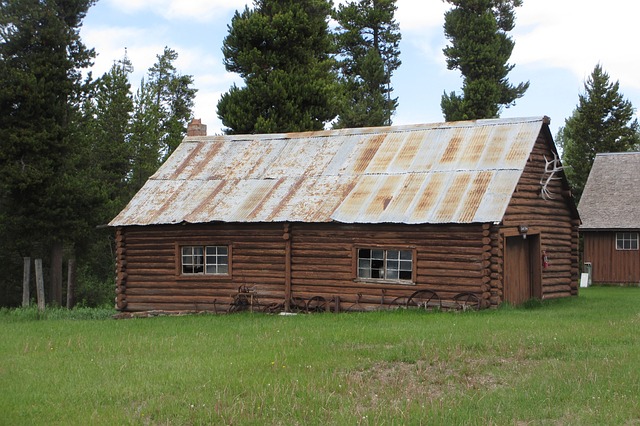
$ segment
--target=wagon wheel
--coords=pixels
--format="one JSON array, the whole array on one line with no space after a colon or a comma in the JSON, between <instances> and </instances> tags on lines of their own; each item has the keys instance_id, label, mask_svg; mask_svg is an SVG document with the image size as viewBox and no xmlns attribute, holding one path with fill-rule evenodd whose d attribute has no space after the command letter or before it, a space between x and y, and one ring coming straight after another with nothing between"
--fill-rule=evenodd
<instances>
[{"instance_id":1,"label":"wagon wheel","mask_svg":"<svg viewBox=\"0 0 640 426\"><path fill-rule=\"evenodd\" d=\"M326 301L324 297L320 296L314 296L307 302L306 309L307 312L322 312L326 310Z\"/></svg>"},{"instance_id":2,"label":"wagon wheel","mask_svg":"<svg viewBox=\"0 0 640 426\"><path fill-rule=\"evenodd\" d=\"M401 296L394 299L390 304L390 309L393 309L406 308L408 303L409 297L405 296Z\"/></svg>"},{"instance_id":3,"label":"wagon wheel","mask_svg":"<svg viewBox=\"0 0 640 426\"><path fill-rule=\"evenodd\" d=\"M269 304L268 304L263 307L262 312L267 313L275 313L283 311L284 305L283 307L283 303L274 302Z\"/></svg>"},{"instance_id":4,"label":"wagon wheel","mask_svg":"<svg viewBox=\"0 0 640 426\"><path fill-rule=\"evenodd\" d=\"M465 292L455 295L454 300L456 304L456 308L463 311L470 310L475 310L479 309L480 305L480 300L476 294L469 292Z\"/></svg>"},{"instance_id":5,"label":"wagon wheel","mask_svg":"<svg viewBox=\"0 0 640 426\"><path fill-rule=\"evenodd\" d=\"M230 305L229 304L228 312L231 313L246 310L249 308L249 300L243 295L235 295Z\"/></svg>"},{"instance_id":6,"label":"wagon wheel","mask_svg":"<svg viewBox=\"0 0 640 426\"><path fill-rule=\"evenodd\" d=\"M357 293L355 303L354 303L344 310L346 312L361 311L360 305L360 301L362 297L362 295L361 293Z\"/></svg>"},{"instance_id":7,"label":"wagon wheel","mask_svg":"<svg viewBox=\"0 0 640 426\"><path fill-rule=\"evenodd\" d=\"M306 310L306 303L304 299L295 297L290 298L290 303L289 308L291 312L298 312L296 313L305 312Z\"/></svg>"},{"instance_id":8,"label":"wagon wheel","mask_svg":"<svg viewBox=\"0 0 640 426\"><path fill-rule=\"evenodd\" d=\"M426 310L435 309L441 309L441 300L439 296L434 291L430 290L418 290L412 294L409 298L407 302L407 307L416 307L421 308Z\"/></svg>"}]
</instances>

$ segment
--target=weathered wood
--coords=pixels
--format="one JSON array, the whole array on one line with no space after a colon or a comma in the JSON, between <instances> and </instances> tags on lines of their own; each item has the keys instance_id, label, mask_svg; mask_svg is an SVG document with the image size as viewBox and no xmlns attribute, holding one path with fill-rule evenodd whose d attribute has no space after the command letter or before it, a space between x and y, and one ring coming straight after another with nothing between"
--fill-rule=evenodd
<instances>
[{"instance_id":1,"label":"weathered wood","mask_svg":"<svg viewBox=\"0 0 640 426\"><path fill-rule=\"evenodd\" d=\"M61 241L55 241L51 248L50 263L51 261L50 270L50 293L49 295L51 303L57 306L62 306L62 300L63 258L63 245Z\"/></svg>"},{"instance_id":2,"label":"weathered wood","mask_svg":"<svg viewBox=\"0 0 640 426\"><path fill-rule=\"evenodd\" d=\"M42 259L35 259L36 288L37 300L38 309L42 312L45 308L45 300L44 283L42 263Z\"/></svg>"},{"instance_id":3,"label":"weathered wood","mask_svg":"<svg viewBox=\"0 0 640 426\"><path fill-rule=\"evenodd\" d=\"M67 288L66 305L67 309L72 309L75 305L75 299L76 277L76 261L73 257L68 260Z\"/></svg>"},{"instance_id":4,"label":"weathered wood","mask_svg":"<svg viewBox=\"0 0 640 426\"><path fill-rule=\"evenodd\" d=\"M23 282L22 303L22 307L28 307L30 303L30 288L31 266L31 257L23 257Z\"/></svg>"}]
</instances>

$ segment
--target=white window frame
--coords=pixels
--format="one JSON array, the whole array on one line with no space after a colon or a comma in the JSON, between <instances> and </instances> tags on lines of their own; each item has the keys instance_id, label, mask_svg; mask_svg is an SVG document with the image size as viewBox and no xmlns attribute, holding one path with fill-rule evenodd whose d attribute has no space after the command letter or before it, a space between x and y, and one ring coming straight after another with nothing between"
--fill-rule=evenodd
<instances>
[{"instance_id":1,"label":"white window frame","mask_svg":"<svg viewBox=\"0 0 640 426\"><path fill-rule=\"evenodd\" d=\"M229 276L231 273L231 248L227 245L212 245L194 244L192 245L182 245L179 247L180 265L179 270L181 275L186 276L199 276L203 275L212 276Z\"/></svg>"},{"instance_id":2,"label":"white window frame","mask_svg":"<svg viewBox=\"0 0 640 426\"><path fill-rule=\"evenodd\" d=\"M616 232L616 250L623 251L635 251L639 250L639 232Z\"/></svg>"},{"instance_id":3,"label":"white window frame","mask_svg":"<svg viewBox=\"0 0 640 426\"><path fill-rule=\"evenodd\" d=\"M355 274L357 280L379 282L405 284L415 284L415 273L416 251L414 248L408 248L368 247L363 246L355 248ZM364 257L360 255L367 253ZM409 259L406 258L408 253Z\"/></svg>"}]
</instances>

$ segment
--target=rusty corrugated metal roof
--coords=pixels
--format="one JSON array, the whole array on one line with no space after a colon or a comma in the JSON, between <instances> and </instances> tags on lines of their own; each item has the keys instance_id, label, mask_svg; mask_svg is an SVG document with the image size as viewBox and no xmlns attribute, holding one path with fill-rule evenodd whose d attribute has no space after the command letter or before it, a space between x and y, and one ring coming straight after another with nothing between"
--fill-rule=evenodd
<instances>
[{"instance_id":1,"label":"rusty corrugated metal roof","mask_svg":"<svg viewBox=\"0 0 640 426\"><path fill-rule=\"evenodd\" d=\"M128 205L109 225L114 226L215 222L286 222L401 223L474 223L497 222L501 220L545 119L539 118L501 119L376 128L350 129L302 133L232 136L203 136L186 138L173 154L149 180Z\"/></svg>"}]
</instances>

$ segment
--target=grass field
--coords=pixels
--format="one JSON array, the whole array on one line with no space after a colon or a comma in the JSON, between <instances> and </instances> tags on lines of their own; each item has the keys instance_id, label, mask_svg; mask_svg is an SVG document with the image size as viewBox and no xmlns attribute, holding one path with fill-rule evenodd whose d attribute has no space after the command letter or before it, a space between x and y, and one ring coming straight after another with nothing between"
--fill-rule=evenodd
<instances>
[{"instance_id":1,"label":"grass field","mask_svg":"<svg viewBox=\"0 0 640 426\"><path fill-rule=\"evenodd\" d=\"M550 425L640 424L640 288L583 288L579 297L531 305L527 308L458 313L430 313L410 311L274 316L261 314L207 315L122 320L102 319L77 319L89 316L106 317L104 312L76 314L74 320L61 313L38 319L34 311L0 310L0 425L72 424L119 425L200 425L207 424L262 425L356 425L447 424Z\"/></svg>"}]
</instances>

